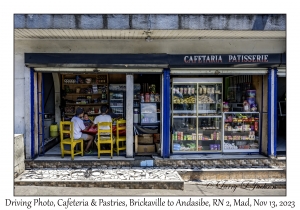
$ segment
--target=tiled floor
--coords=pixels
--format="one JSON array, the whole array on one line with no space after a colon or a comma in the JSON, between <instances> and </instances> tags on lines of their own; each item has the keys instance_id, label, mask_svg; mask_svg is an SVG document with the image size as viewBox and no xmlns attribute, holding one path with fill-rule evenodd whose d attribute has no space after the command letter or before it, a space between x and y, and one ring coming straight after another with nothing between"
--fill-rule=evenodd
<instances>
[{"instance_id":1,"label":"tiled floor","mask_svg":"<svg viewBox=\"0 0 300 210\"><path fill-rule=\"evenodd\" d=\"M60 144L55 145L53 148L49 149L46 153L45 151L45 156L54 156L59 155L60 157L61 153ZM97 156L97 148L95 144L93 148L91 146L92 153L90 154L84 154L84 156ZM120 152L119 156L125 156L126 154L125 150L121 151ZM69 150L69 145L65 145L65 149ZM107 154L101 154L101 156L108 156L108 157L111 155ZM114 156L116 156L116 153L114 153Z\"/></svg>"}]
</instances>

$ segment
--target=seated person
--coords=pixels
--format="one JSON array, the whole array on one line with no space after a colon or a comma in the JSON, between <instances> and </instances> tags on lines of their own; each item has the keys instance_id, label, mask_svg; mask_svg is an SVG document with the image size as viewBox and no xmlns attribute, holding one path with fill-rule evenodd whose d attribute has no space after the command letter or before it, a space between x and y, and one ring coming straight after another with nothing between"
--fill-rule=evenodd
<instances>
[{"instance_id":1,"label":"seated person","mask_svg":"<svg viewBox=\"0 0 300 210\"><path fill-rule=\"evenodd\" d=\"M92 135L85 134L80 131L84 130L88 130L90 128L85 126L82 119L83 117L84 110L82 108L78 107L76 110L76 114L75 115L71 120L72 123L73 121L74 128L74 132L73 136L75 140L81 138L83 138L84 141L88 141L87 145L84 152L89 154L93 152L90 150L89 149L94 138Z\"/></svg>"},{"instance_id":2,"label":"seated person","mask_svg":"<svg viewBox=\"0 0 300 210\"><path fill-rule=\"evenodd\" d=\"M87 113L84 113L83 120L83 124L84 122L85 127L91 127L89 126L93 125L93 121L89 119L89 117Z\"/></svg>"},{"instance_id":3,"label":"seated person","mask_svg":"<svg viewBox=\"0 0 300 210\"><path fill-rule=\"evenodd\" d=\"M112 122L112 119L110 115L108 115L108 107L106 105L102 105L101 108L101 114L94 119L94 124L93 126L97 125L100 122ZM100 129L104 130L109 129L111 128L108 126L101 126ZM115 144L114 136L113 139L113 140ZM106 135L110 135L108 134L110 133L106 134ZM105 133L102 134L105 135Z\"/></svg>"}]
</instances>

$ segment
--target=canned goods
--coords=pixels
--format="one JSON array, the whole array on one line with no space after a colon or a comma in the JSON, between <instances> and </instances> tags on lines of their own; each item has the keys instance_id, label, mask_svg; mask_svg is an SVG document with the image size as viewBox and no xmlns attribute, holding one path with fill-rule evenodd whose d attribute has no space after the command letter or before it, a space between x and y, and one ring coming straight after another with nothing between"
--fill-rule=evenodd
<instances>
[{"instance_id":1,"label":"canned goods","mask_svg":"<svg viewBox=\"0 0 300 210\"><path fill-rule=\"evenodd\" d=\"M191 94L194 94L195 92L195 88L191 88Z\"/></svg>"}]
</instances>

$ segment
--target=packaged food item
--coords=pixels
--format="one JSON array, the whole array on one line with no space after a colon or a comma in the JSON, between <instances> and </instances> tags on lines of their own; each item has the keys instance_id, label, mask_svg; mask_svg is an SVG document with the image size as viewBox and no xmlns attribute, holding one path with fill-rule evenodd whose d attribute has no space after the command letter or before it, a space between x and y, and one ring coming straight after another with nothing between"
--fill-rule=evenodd
<instances>
[{"instance_id":1,"label":"packaged food item","mask_svg":"<svg viewBox=\"0 0 300 210\"><path fill-rule=\"evenodd\" d=\"M207 92L206 86L202 86L203 94L206 94Z\"/></svg>"},{"instance_id":2,"label":"packaged food item","mask_svg":"<svg viewBox=\"0 0 300 210\"><path fill-rule=\"evenodd\" d=\"M187 92L187 88L184 88L183 91L184 94L187 94L188 90Z\"/></svg>"},{"instance_id":3,"label":"packaged food item","mask_svg":"<svg viewBox=\"0 0 300 210\"><path fill-rule=\"evenodd\" d=\"M258 129L258 118L255 118L254 126L254 130L257 131L258 131L259 127Z\"/></svg>"},{"instance_id":4,"label":"packaged food item","mask_svg":"<svg viewBox=\"0 0 300 210\"><path fill-rule=\"evenodd\" d=\"M202 87L199 87L199 94L203 94L203 90Z\"/></svg>"},{"instance_id":5,"label":"packaged food item","mask_svg":"<svg viewBox=\"0 0 300 210\"><path fill-rule=\"evenodd\" d=\"M180 86L179 91L182 95L183 93L183 88L181 87Z\"/></svg>"},{"instance_id":6,"label":"packaged food item","mask_svg":"<svg viewBox=\"0 0 300 210\"><path fill-rule=\"evenodd\" d=\"M150 102L154 102L155 100L154 94L152 92L150 95Z\"/></svg>"},{"instance_id":7,"label":"packaged food item","mask_svg":"<svg viewBox=\"0 0 300 210\"><path fill-rule=\"evenodd\" d=\"M142 92L140 95L141 102L144 102L144 94Z\"/></svg>"},{"instance_id":8,"label":"packaged food item","mask_svg":"<svg viewBox=\"0 0 300 210\"><path fill-rule=\"evenodd\" d=\"M211 88L209 86L207 89L207 94L211 94Z\"/></svg>"},{"instance_id":9,"label":"packaged food item","mask_svg":"<svg viewBox=\"0 0 300 210\"><path fill-rule=\"evenodd\" d=\"M155 95L155 102L159 102L160 100L160 96L157 92Z\"/></svg>"},{"instance_id":10,"label":"packaged food item","mask_svg":"<svg viewBox=\"0 0 300 210\"><path fill-rule=\"evenodd\" d=\"M249 112L250 111L250 107L248 102L246 99L243 103L243 106L244 112Z\"/></svg>"},{"instance_id":11,"label":"packaged food item","mask_svg":"<svg viewBox=\"0 0 300 210\"><path fill-rule=\"evenodd\" d=\"M149 93L146 93L145 96L145 102L150 102L150 97Z\"/></svg>"}]
</instances>

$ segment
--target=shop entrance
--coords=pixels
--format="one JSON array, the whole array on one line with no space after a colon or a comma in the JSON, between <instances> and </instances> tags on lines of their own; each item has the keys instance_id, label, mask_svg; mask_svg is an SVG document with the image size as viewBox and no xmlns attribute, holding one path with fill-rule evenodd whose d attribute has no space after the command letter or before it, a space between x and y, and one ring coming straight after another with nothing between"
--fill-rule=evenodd
<instances>
[{"instance_id":1,"label":"shop entrance","mask_svg":"<svg viewBox=\"0 0 300 210\"><path fill-rule=\"evenodd\" d=\"M117 119L126 119L126 113L128 110L126 106L126 74L118 73L86 73L73 72L69 73L58 73L60 88L60 95L59 115L55 113L54 90L54 83L51 73L40 73L47 82L44 82L44 105L47 109L43 112L47 113L49 108L49 114L45 114L43 120L39 123L47 124L47 122L59 125L59 121L70 121L74 115L76 108L81 106L92 121L100 114L101 106L105 104L110 108L110 113L114 124ZM134 135L141 135L148 134L152 136L160 132L161 120L160 112L161 108L160 99L162 89L161 86L161 74L134 73L134 90L132 103L133 107L132 114L133 112ZM139 147L139 142L134 142L132 146L135 154L144 155L157 155L161 148L154 143L159 143L160 139L156 137L156 142L147 142ZM61 155L59 140L59 136L57 136L55 143L45 147L45 155ZM93 153L89 156L97 156L97 151L96 144L92 147ZM120 151L120 156L125 156L127 151ZM45 138L50 128L46 128L44 139ZM150 109L154 113L147 113ZM60 116L57 120L54 116ZM151 109L155 106L155 110Z\"/></svg>"}]
</instances>

